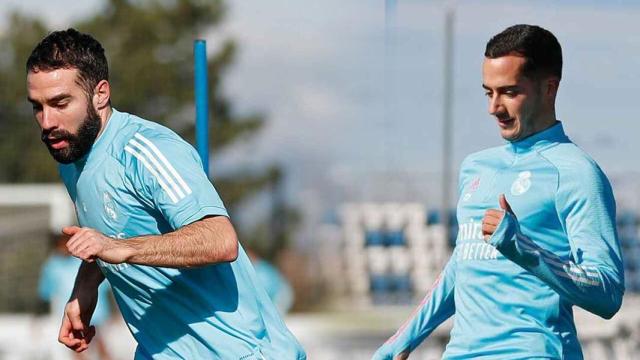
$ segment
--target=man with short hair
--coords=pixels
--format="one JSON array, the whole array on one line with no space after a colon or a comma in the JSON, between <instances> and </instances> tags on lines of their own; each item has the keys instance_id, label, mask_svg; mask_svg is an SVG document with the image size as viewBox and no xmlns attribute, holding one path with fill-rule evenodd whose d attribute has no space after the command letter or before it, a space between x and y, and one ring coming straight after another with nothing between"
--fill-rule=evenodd
<instances>
[{"instance_id":1,"label":"man with short hair","mask_svg":"<svg viewBox=\"0 0 640 360\"><path fill-rule=\"evenodd\" d=\"M569 140L555 114L555 101L562 70L562 54L560 45L552 33L538 26L515 25L494 36L487 44L482 70L484 88L489 101L489 113L495 117L501 135L508 144L469 155L461 165L457 214L459 229L455 250L439 279L412 316L375 354L374 359L404 359L442 322L455 314L451 336L443 357L447 359L583 359L573 319L572 307L576 305L606 319L611 318L620 308L624 291L624 278L620 247L615 227L615 202L609 181L594 161Z\"/></svg>"},{"instance_id":2,"label":"man with short hair","mask_svg":"<svg viewBox=\"0 0 640 360\"><path fill-rule=\"evenodd\" d=\"M86 349L96 331L89 323L96 304L98 285L107 277L123 316L138 345L135 359L306 359L304 351L286 327L266 293L260 286L246 253L239 244L223 203L204 172L198 155L191 146L166 127L111 108L107 63L103 48L92 36L69 29L51 33L36 46L27 62L28 98L42 132L42 140L60 166L60 174L75 205L80 227L66 227L63 232L71 236L67 243L68 251L84 261L78 271L72 296L66 306L58 340L78 353Z\"/></svg>"}]
</instances>

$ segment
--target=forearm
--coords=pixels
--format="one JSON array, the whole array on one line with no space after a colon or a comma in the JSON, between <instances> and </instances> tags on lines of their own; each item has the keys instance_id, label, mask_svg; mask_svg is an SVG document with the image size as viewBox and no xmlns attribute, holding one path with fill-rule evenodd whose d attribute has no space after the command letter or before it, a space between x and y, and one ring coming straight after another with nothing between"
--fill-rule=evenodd
<instances>
[{"instance_id":1,"label":"forearm","mask_svg":"<svg viewBox=\"0 0 640 360\"><path fill-rule=\"evenodd\" d=\"M99 286L105 278L103 274L99 268L96 262L89 262L83 261L80 266L75 280L74 288L72 292L71 298L77 297L78 293L86 291L96 292Z\"/></svg>"},{"instance_id":2,"label":"forearm","mask_svg":"<svg viewBox=\"0 0 640 360\"><path fill-rule=\"evenodd\" d=\"M580 265L573 261L561 258L555 254L540 247L529 237L521 233L517 226L508 226L501 224L491 242L503 255L534 274L552 288L561 296L570 302L604 318L611 318L620 308L624 291L622 279L616 276L616 272L597 260L591 261L583 261ZM511 218L505 218L507 222L514 220Z\"/></svg>"},{"instance_id":3,"label":"forearm","mask_svg":"<svg viewBox=\"0 0 640 360\"><path fill-rule=\"evenodd\" d=\"M374 355L374 360L381 360L404 359L412 351L443 322L454 314L455 308L453 293L454 289L454 272L452 259L426 296L407 321L398 329L396 333L383 344Z\"/></svg>"},{"instance_id":4,"label":"forearm","mask_svg":"<svg viewBox=\"0 0 640 360\"><path fill-rule=\"evenodd\" d=\"M236 235L232 225L226 217L220 216L206 218L183 227L173 232L161 235L152 235L133 238L122 241L120 245L126 247L129 254L125 262L144 265L168 267L191 267L202 266L215 263L234 261L237 257L238 243Z\"/></svg>"}]
</instances>

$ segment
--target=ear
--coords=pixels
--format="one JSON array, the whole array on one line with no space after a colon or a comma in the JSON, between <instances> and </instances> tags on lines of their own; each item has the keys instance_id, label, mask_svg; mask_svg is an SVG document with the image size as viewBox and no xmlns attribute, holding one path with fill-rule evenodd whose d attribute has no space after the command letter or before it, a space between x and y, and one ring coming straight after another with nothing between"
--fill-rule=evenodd
<instances>
[{"instance_id":1,"label":"ear","mask_svg":"<svg viewBox=\"0 0 640 360\"><path fill-rule=\"evenodd\" d=\"M561 80L554 76L547 78L547 79L545 83L545 95L550 98L554 100L555 100L558 90L560 81Z\"/></svg>"},{"instance_id":2,"label":"ear","mask_svg":"<svg viewBox=\"0 0 640 360\"><path fill-rule=\"evenodd\" d=\"M96 110L100 110L110 105L110 83L106 80L101 80L96 86L94 91L93 102L94 107Z\"/></svg>"}]
</instances>

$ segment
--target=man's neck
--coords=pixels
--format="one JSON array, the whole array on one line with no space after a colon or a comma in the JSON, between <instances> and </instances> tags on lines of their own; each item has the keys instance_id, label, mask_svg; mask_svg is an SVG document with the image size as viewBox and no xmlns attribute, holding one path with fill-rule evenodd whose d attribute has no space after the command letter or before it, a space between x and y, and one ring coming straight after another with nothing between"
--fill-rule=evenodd
<instances>
[{"instance_id":1,"label":"man's neck","mask_svg":"<svg viewBox=\"0 0 640 360\"><path fill-rule=\"evenodd\" d=\"M111 107L112 106L106 106L105 108L100 110L98 113L100 117L101 124L101 128L97 136L97 138L99 138L106 127L109 120L111 116L113 111Z\"/></svg>"},{"instance_id":2,"label":"man's neck","mask_svg":"<svg viewBox=\"0 0 640 360\"><path fill-rule=\"evenodd\" d=\"M539 123L540 125L535 128L534 134L537 133L541 132L553 126L557 123L557 120L553 117L546 121Z\"/></svg>"},{"instance_id":3,"label":"man's neck","mask_svg":"<svg viewBox=\"0 0 640 360\"><path fill-rule=\"evenodd\" d=\"M551 127L556 124L558 120L557 120L554 108L549 110L539 116L537 121L535 121L534 130L533 134L543 131Z\"/></svg>"}]
</instances>

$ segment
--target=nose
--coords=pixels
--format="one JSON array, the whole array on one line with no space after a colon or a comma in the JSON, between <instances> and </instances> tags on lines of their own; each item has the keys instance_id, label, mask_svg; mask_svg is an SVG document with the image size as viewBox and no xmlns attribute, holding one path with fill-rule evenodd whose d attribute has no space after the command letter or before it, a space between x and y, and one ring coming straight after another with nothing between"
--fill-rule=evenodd
<instances>
[{"instance_id":1,"label":"nose","mask_svg":"<svg viewBox=\"0 0 640 360\"><path fill-rule=\"evenodd\" d=\"M43 131L50 131L56 129L58 126L57 121L55 117L51 108L45 105L40 112L39 120L40 126Z\"/></svg>"},{"instance_id":2,"label":"nose","mask_svg":"<svg viewBox=\"0 0 640 360\"><path fill-rule=\"evenodd\" d=\"M491 115L494 115L498 113L501 107L500 98L498 94L494 94L489 98L489 102L488 111Z\"/></svg>"}]
</instances>

